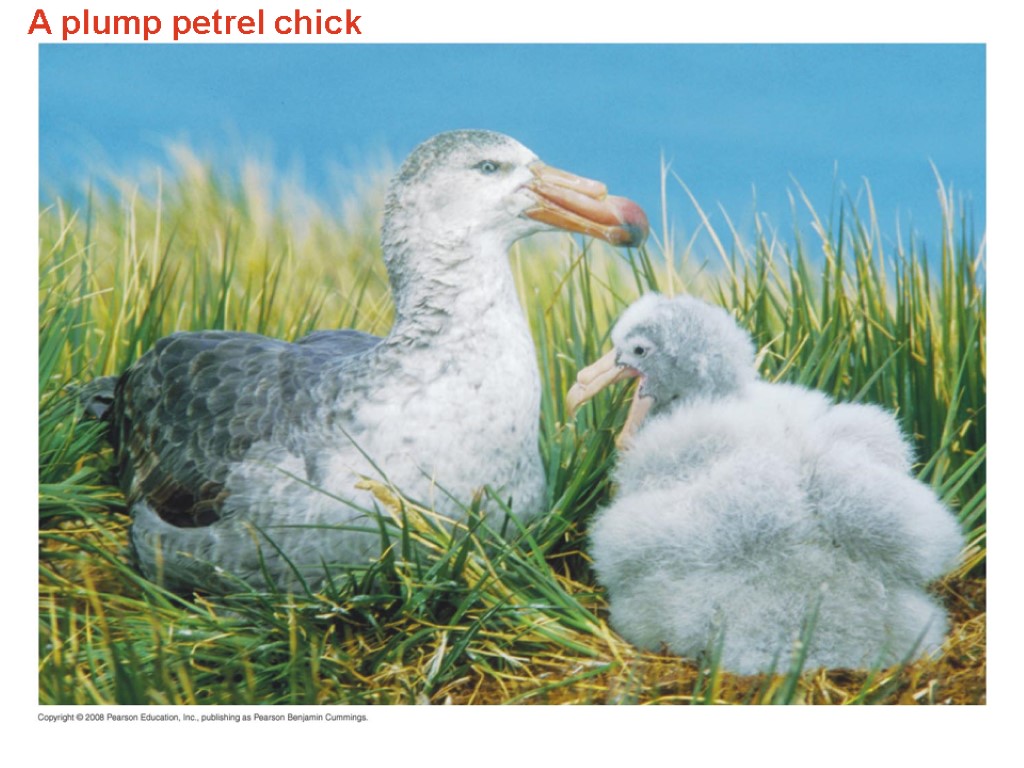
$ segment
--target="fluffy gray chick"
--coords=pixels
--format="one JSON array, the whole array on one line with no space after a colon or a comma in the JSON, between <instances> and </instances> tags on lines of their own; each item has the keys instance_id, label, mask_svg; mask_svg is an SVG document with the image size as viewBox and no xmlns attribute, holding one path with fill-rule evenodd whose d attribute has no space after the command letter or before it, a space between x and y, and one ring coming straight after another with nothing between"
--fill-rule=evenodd
<instances>
[{"instance_id":1,"label":"fluffy gray chick","mask_svg":"<svg viewBox=\"0 0 1024 768\"><path fill-rule=\"evenodd\" d=\"M627 378L639 379L614 477L619 490L613 503L598 512L592 525L590 550L598 578L609 593L612 624L623 637L642 647L698 658L720 648L722 668L742 675L789 668L801 638L808 639L804 668L888 666L908 657L935 653L941 647L947 627L946 613L925 587L953 567L964 542L957 521L930 488L911 476L911 451L892 415L874 405L836 404L821 393L793 385L764 383L755 377L751 339L724 310L689 297L673 299L649 294L627 309L613 331L614 349L601 361L583 371L568 400L574 408L608 384Z\"/></svg>"}]
</instances>

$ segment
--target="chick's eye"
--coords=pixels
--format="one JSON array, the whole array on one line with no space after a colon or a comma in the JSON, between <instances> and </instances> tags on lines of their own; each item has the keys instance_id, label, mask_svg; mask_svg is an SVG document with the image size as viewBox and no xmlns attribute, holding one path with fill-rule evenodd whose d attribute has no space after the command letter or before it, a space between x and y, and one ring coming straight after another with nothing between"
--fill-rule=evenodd
<instances>
[{"instance_id":1,"label":"chick's eye","mask_svg":"<svg viewBox=\"0 0 1024 768\"><path fill-rule=\"evenodd\" d=\"M638 345L634 347L633 352L637 357L642 357L646 354L647 350L644 346Z\"/></svg>"},{"instance_id":2,"label":"chick's eye","mask_svg":"<svg viewBox=\"0 0 1024 768\"><path fill-rule=\"evenodd\" d=\"M496 161L485 160L478 163L475 167L481 172L485 174L491 174L497 172L500 166Z\"/></svg>"}]
</instances>

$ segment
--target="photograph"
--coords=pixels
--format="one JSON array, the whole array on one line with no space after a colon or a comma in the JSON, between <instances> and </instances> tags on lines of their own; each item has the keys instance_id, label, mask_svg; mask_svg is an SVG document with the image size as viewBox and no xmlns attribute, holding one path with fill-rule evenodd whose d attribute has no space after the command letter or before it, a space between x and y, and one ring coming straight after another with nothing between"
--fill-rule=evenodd
<instances>
[{"instance_id":1,"label":"photograph","mask_svg":"<svg viewBox=\"0 0 1024 768\"><path fill-rule=\"evenodd\" d=\"M346 718L366 717L364 705L987 704L986 347L986 45L979 43L342 43L164 44L102 41L103 18L90 19L92 39L38 45L39 705L152 705L240 705L344 708ZM243 717L218 708L203 717Z\"/></svg>"}]
</instances>

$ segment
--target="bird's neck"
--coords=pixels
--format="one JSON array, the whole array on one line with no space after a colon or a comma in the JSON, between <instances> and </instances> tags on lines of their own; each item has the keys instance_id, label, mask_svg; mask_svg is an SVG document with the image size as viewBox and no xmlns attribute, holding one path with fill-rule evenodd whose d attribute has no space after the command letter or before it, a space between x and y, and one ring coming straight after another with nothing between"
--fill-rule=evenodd
<instances>
[{"instance_id":1,"label":"bird's neck","mask_svg":"<svg viewBox=\"0 0 1024 768\"><path fill-rule=\"evenodd\" d=\"M715 386L704 385L692 391L682 393L670 398L657 401L651 410L650 415L655 416L689 408L698 404L702 405L715 404L732 399L746 396L748 388L754 379L737 375L736 380L723 382Z\"/></svg>"},{"instance_id":2,"label":"bird's neck","mask_svg":"<svg viewBox=\"0 0 1024 768\"><path fill-rule=\"evenodd\" d=\"M484 236L467 237L444 240L423 239L418 242L407 240L397 243L387 243L387 264L395 305L395 322L387 338L390 345L422 347L455 341L462 337L476 336L490 329L514 332L528 328L518 300L508 259L508 244L497 238Z\"/></svg>"}]
</instances>

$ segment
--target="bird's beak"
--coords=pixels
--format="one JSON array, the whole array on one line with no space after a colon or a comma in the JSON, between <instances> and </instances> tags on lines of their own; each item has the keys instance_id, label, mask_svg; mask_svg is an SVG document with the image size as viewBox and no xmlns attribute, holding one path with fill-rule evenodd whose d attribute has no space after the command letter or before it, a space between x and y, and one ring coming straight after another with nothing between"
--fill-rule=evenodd
<instances>
[{"instance_id":1,"label":"bird's beak","mask_svg":"<svg viewBox=\"0 0 1024 768\"><path fill-rule=\"evenodd\" d=\"M605 388L619 381L641 377L640 372L633 368L618 364L614 349L597 361L578 372L576 382L567 394L567 406L570 418L574 415L580 406ZM653 398L641 395L641 387L637 385L626 421L615 443L620 449L628 448L653 403Z\"/></svg>"},{"instance_id":2,"label":"bird's beak","mask_svg":"<svg viewBox=\"0 0 1024 768\"><path fill-rule=\"evenodd\" d=\"M642 209L635 203L625 198L608 195L605 185L546 165L538 161L529 165L534 177L525 186L535 194L537 204L526 211L525 216L559 228L600 238L614 245L633 247L640 245L646 237L648 230L648 221Z\"/></svg>"}]
</instances>

